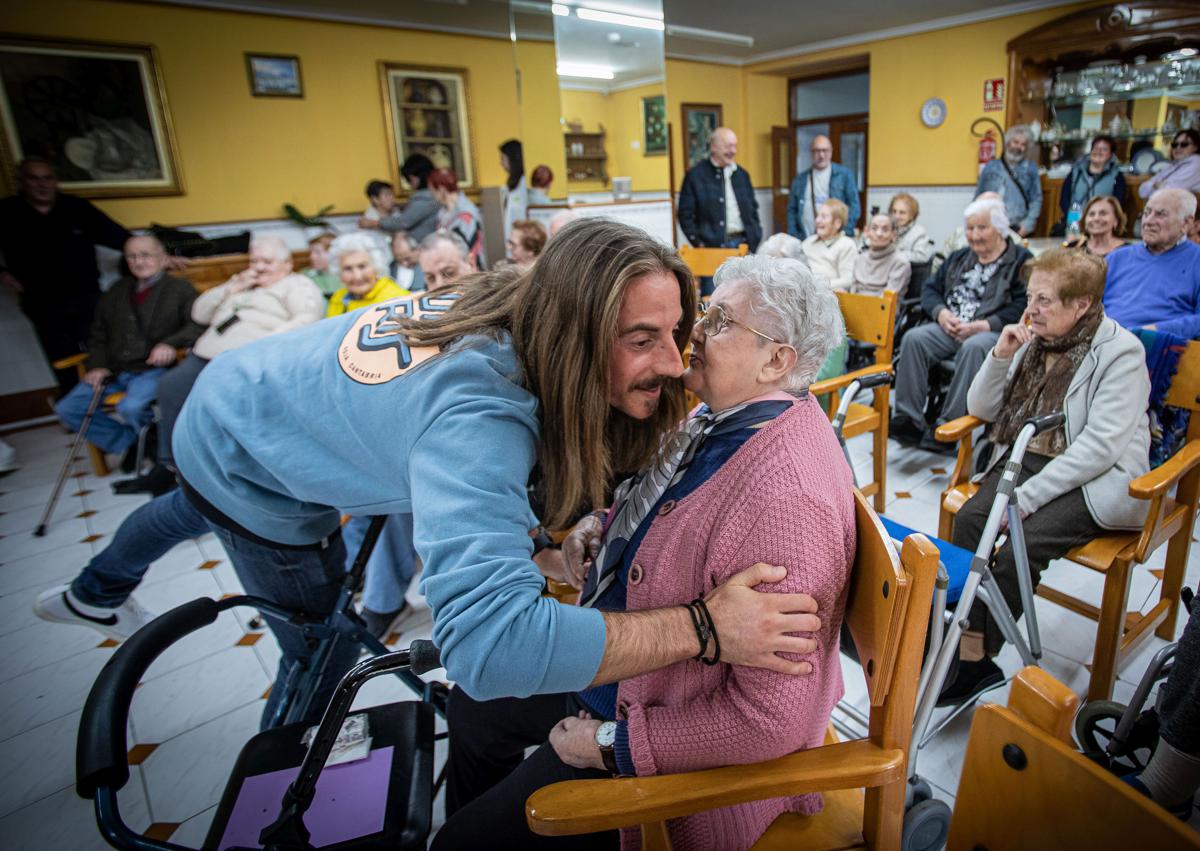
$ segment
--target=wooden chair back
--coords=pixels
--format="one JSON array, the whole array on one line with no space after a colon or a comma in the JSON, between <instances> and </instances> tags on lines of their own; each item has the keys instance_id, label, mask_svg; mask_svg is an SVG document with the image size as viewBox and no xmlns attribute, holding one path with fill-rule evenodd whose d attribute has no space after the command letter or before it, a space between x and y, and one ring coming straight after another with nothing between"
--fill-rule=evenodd
<instances>
[{"instance_id":1,"label":"wooden chair back","mask_svg":"<svg viewBox=\"0 0 1200 851\"><path fill-rule=\"evenodd\" d=\"M1200 341L1190 341L1179 361L1176 371L1165 399L1166 404L1194 411L1200 411ZM1189 439L1200 434L1190 430L1200 428L1197 418L1191 417Z\"/></svg>"},{"instance_id":2,"label":"wooden chair back","mask_svg":"<svg viewBox=\"0 0 1200 851\"><path fill-rule=\"evenodd\" d=\"M742 256L748 254L748 245L744 243L736 248L699 248L688 245L678 247L678 254L696 277L712 277L723 262L731 257Z\"/></svg>"},{"instance_id":3,"label":"wooden chair back","mask_svg":"<svg viewBox=\"0 0 1200 851\"><path fill-rule=\"evenodd\" d=\"M1038 847L1100 851L1124 851L1131 848L1200 849L1200 835L1129 785L1080 754L1043 722L1068 727L1074 707L1074 693L1045 674L1040 684L1022 683L1031 669L1025 669L1014 682L1008 708L984 703L975 713L958 790L947 845L949 851ZM1030 717L1029 703L1040 703L1041 721ZM1028 694L1031 688L1039 693L1035 699Z\"/></svg>"},{"instance_id":4,"label":"wooden chair back","mask_svg":"<svg viewBox=\"0 0 1200 851\"><path fill-rule=\"evenodd\" d=\"M869 344L875 347L875 360L877 364L890 364L893 359L897 298L894 292L886 291L880 296L850 293L838 291L837 295L849 339Z\"/></svg>"}]
</instances>

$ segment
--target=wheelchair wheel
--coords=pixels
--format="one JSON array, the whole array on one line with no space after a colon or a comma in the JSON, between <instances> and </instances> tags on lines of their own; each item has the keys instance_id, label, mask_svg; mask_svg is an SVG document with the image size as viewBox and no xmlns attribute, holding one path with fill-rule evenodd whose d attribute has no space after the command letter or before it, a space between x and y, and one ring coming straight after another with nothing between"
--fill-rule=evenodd
<instances>
[{"instance_id":1,"label":"wheelchair wheel","mask_svg":"<svg viewBox=\"0 0 1200 851\"><path fill-rule=\"evenodd\" d=\"M1075 736L1084 755L1115 773L1122 774L1141 771L1147 766L1157 744L1157 716L1152 710L1141 714L1135 723L1128 740L1116 755L1109 753L1108 748L1121 718L1126 710L1126 706L1115 701L1099 700L1086 703L1075 718Z\"/></svg>"},{"instance_id":2,"label":"wheelchair wheel","mask_svg":"<svg viewBox=\"0 0 1200 851\"><path fill-rule=\"evenodd\" d=\"M950 807L942 801L934 799L927 799L917 804L905 813L902 831L901 851L936 851L944 846L947 839L951 815Z\"/></svg>"}]
</instances>

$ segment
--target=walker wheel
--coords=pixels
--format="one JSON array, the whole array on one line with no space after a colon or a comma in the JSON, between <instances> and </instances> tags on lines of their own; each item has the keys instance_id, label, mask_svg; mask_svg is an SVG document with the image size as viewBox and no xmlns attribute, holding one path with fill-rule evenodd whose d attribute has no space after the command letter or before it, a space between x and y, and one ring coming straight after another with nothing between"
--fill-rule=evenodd
<instances>
[{"instance_id":1,"label":"walker wheel","mask_svg":"<svg viewBox=\"0 0 1200 851\"><path fill-rule=\"evenodd\" d=\"M902 832L901 851L937 851L945 845L948 834L951 816L951 808L941 800L927 799L918 803L904 815Z\"/></svg>"},{"instance_id":2,"label":"walker wheel","mask_svg":"<svg viewBox=\"0 0 1200 851\"><path fill-rule=\"evenodd\" d=\"M906 785L906 801L905 810L908 811L921 802L929 800L933 797L932 789L929 783L918 776L910 779Z\"/></svg>"},{"instance_id":3,"label":"walker wheel","mask_svg":"<svg viewBox=\"0 0 1200 851\"><path fill-rule=\"evenodd\" d=\"M1111 753L1108 749L1112 741L1119 723L1127 708L1124 704L1109 700L1097 700L1085 703L1075 718L1075 736L1084 755L1113 772L1121 774L1141 771L1146 767L1157 743L1157 721L1144 712L1135 723L1128 741Z\"/></svg>"}]
</instances>

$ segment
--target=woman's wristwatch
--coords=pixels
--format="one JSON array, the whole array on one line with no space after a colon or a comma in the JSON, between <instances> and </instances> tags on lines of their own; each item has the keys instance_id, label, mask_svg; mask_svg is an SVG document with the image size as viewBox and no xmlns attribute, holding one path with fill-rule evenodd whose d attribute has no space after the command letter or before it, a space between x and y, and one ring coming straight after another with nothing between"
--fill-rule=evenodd
<instances>
[{"instance_id":1,"label":"woman's wristwatch","mask_svg":"<svg viewBox=\"0 0 1200 851\"><path fill-rule=\"evenodd\" d=\"M596 729L595 739L606 769L616 775L620 773L616 760L614 746L617 725L615 721L605 721Z\"/></svg>"}]
</instances>

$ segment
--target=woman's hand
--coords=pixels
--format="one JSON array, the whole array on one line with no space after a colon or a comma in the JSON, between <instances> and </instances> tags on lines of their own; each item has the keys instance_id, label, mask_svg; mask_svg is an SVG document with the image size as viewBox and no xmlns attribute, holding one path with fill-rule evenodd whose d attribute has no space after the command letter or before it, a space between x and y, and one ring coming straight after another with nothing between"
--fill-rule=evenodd
<instances>
[{"instance_id":1,"label":"woman's hand","mask_svg":"<svg viewBox=\"0 0 1200 851\"><path fill-rule=\"evenodd\" d=\"M366 216L362 216L358 221L358 227L361 229L379 229L379 224L377 220L370 218Z\"/></svg>"},{"instance_id":2,"label":"woman's hand","mask_svg":"<svg viewBox=\"0 0 1200 851\"><path fill-rule=\"evenodd\" d=\"M605 769L604 761L596 741L596 732L602 722L593 718L587 713L581 711L578 717L570 716L563 719L550 731L549 741L559 758L569 766L581 769Z\"/></svg>"},{"instance_id":3,"label":"woman's hand","mask_svg":"<svg viewBox=\"0 0 1200 851\"><path fill-rule=\"evenodd\" d=\"M1009 526L1009 516L1006 510L1001 517L997 535L1006 531L1007 531ZM1017 507L1022 521L1023 521L1031 514L1023 507Z\"/></svg>"},{"instance_id":4,"label":"woman's hand","mask_svg":"<svg viewBox=\"0 0 1200 851\"><path fill-rule=\"evenodd\" d=\"M962 324L958 317L948 308L944 308L939 313L937 317L937 321L939 325L946 334L957 339L957 333Z\"/></svg>"},{"instance_id":5,"label":"woman's hand","mask_svg":"<svg viewBox=\"0 0 1200 851\"><path fill-rule=\"evenodd\" d=\"M599 553L603 531L603 523L597 513L591 513L580 519L562 543L563 565L563 574L562 581L581 591L592 563Z\"/></svg>"},{"instance_id":6,"label":"woman's hand","mask_svg":"<svg viewBox=\"0 0 1200 851\"><path fill-rule=\"evenodd\" d=\"M1026 323L1027 317L1024 313L1018 323L1008 325L1004 327L998 340L993 350L993 354L999 359L1009 359L1024 345L1031 341L1033 336L1032 332Z\"/></svg>"},{"instance_id":7,"label":"woman's hand","mask_svg":"<svg viewBox=\"0 0 1200 851\"><path fill-rule=\"evenodd\" d=\"M230 280L230 294L236 294L247 290L257 285L258 276L252 269L246 269L233 276Z\"/></svg>"},{"instance_id":8,"label":"woman's hand","mask_svg":"<svg viewBox=\"0 0 1200 851\"><path fill-rule=\"evenodd\" d=\"M990 324L985 320L974 320L976 321L961 323L957 331L953 335L958 342L963 342L967 339L977 334L990 330Z\"/></svg>"}]
</instances>

